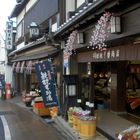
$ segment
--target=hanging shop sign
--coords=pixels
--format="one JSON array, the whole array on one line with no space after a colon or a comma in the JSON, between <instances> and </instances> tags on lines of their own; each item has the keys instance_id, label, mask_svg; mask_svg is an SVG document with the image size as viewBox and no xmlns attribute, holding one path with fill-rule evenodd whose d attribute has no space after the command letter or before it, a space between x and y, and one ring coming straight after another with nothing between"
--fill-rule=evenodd
<instances>
[{"instance_id":1,"label":"hanging shop sign","mask_svg":"<svg viewBox=\"0 0 140 140\"><path fill-rule=\"evenodd\" d=\"M54 73L51 66L51 62L48 60L46 61L40 62L36 64L35 63L35 68L37 76L37 77L41 91L41 95L42 95L45 107L59 106L58 105L58 101L56 93L56 85L55 80Z\"/></svg>"},{"instance_id":2,"label":"hanging shop sign","mask_svg":"<svg viewBox=\"0 0 140 140\"><path fill-rule=\"evenodd\" d=\"M19 62L17 62L15 70L17 74L18 73L20 72L20 67L21 63Z\"/></svg>"},{"instance_id":3,"label":"hanging shop sign","mask_svg":"<svg viewBox=\"0 0 140 140\"><path fill-rule=\"evenodd\" d=\"M5 80L4 75L0 74L0 89L4 89L5 82L4 78Z\"/></svg>"},{"instance_id":4,"label":"hanging shop sign","mask_svg":"<svg viewBox=\"0 0 140 140\"><path fill-rule=\"evenodd\" d=\"M7 50L12 50L13 48L13 36L12 38L13 32L13 22L12 21L8 21L7 23L6 21L6 46Z\"/></svg>"},{"instance_id":5,"label":"hanging shop sign","mask_svg":"<svg viewBox=\"0 0 140 140\"><path fill-rule=\"evenodd\" d=\"M131 45L126 45L107 48L106 48L103 50L95 50L91 51L83 52L77 54L77 61L80 62L96 62L113 61L123 61L125 60L130 61L134 61L134 60L138 62L140 59L140 49L139 44L137 45L133 45L129 44ZM140 70L138 69L137 69L138 72ZM133 73L133 69L132 67L132 71ZM136 69L134 70L136 71Z\"/></svg>"},{"instance_id":6,"label":"hanging shop sign","mask_svg":"<svg viewBox=\"0 0 140 140\"><path fill-rule=\"evenodd\" d=\"M119 60L120 56L120 49L108 49L104 51L97 51L93 52L93 59L96 60L101 60L110 61L115 60Z\"/></svg>"},{"instance_id":7,"label":"hanging shop sign","mask_svg":"<svg viewBox=\"0 0 140 140\"><path fill-rule=\"evenodd\" d=\"M21 64L20 73L23 73L24 71L25 65L25 61L22 61Z\"/></svg>"},{"instance_id":8,"label":"hanging shop sign","mask_svg":"<svg viewBox=\"0 0 140 140\"><path fill-rule=\"evenodd\" d=\"M12 65L12 72L14 72L16 67L16 63L15 61Z\"/></svg>"},{"instance_id":9,"label":"hanging shop sign","mask_svg":"<svg viewBox=\"0 0 140 140\"><path fill-rule=\"evenodd\" d=\"M32 67L33 64L31 60L27 62L26 73L27 74L29 74L30 75L32 71L32 69L33 65Z\"/></svg>"},{"instance_id":10,"label":"hanging shop sign","mask_svg":"<svg viewBox=\"0 0 140 140\"><path fill-rule=\"evenodd\" d=\"M69 60L69 56L66 54L65 53L63 57L64 59L64 67L66 67L67 69L69 62L68 64Z\"/></svg>"}]
</instances>

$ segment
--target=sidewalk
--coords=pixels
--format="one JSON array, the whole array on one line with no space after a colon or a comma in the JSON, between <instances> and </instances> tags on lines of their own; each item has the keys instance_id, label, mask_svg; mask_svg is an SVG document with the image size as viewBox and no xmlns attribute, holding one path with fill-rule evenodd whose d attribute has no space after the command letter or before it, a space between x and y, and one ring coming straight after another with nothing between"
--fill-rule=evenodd
<instances>
[{"instance_id":1,"label":"sidewalk","mask_svg":"<svg viewBox=\"0 0 140 140\"><path fill-rule=\"evenodd\" d=\"M42 118L43 122L45 121L47 123L52 123L53 125L57 130L58 131L64 134L67 138L67 140L84 140L82 139L81 139L77 133L69 126L68 122L65 121L61 116L57 116L54 120L50 120L50 118ZM32 110L32 107L26 107L26 106L21 99L21 96L15 96L15 97L9 100L5 100L11 103L13 103L19 106L28 110ZM96 132L96 136L92 139L95 140L109 140L101 134L102 133ZM55 125L53 124L54 122L55 124Z\"/></svg>"},{"instance_id":2,"label":"sidewalk","mask_svg":"<svg viewBox=\"0 0 140 140\"><path fill-rule=\"evenodd\" d=\"M61 128L62 128L64 132L68 135L70 139L68 140L85 140L81 138L80 138L79 134L74 131L73 128L71 128L67 122L60 116L58 116L58 117L54 119L55 123ZM109 140L101 134L102 133L96 132L96 136L91 140Z\"/></svg>"},{"instance_id":3,"label":"sidewalk","mask_svg":"<svg viewBox=\"0 0 140 140\"><path fill-rule=\"evenodd\" d=\"M115 135L120 132L126 129L131 126L136 125L136 124L123 118L119 116L113 112L106 110L98 110L97 113L97 134L95 138L92 140L107 140L107 139L111 140L115 140L117 139ZM59 131L63 132L66 136L67 134L68 140L82 140L76 132L69 126L68 122L67 122L60 116L59 116L53 120L54 122L57 126L56 126L58 130ZM30 110L31 110L31 108L24 106L26 105L22 102L21 97L17 96L8 101ZM47 124L48 119L43 119Z\"/></svg>"}]
</instances>

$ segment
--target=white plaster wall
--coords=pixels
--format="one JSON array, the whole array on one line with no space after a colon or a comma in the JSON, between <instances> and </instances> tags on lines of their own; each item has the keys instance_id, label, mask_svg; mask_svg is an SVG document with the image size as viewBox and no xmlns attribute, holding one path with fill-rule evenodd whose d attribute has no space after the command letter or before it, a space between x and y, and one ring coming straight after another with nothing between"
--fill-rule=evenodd
<instances>
[{"instance_id":1,"label":"white plaster wall","mask_svg":"<svg viewBox=\"0 0 140 140\"><path fill-rule=\"evenodd\" d=\"M4 64L0 64L0 74L5 74L5 71L4 66L5 68Z\"/></svg>"},{"instance_id":2,"label":"white plaster wall","mask_svg":"<svg viewBox=\"0 0 140 140\"><path fill-rule=\"evenodd\" d=\"M74 11L75 9L75 0L66 0L66 20L68 19L68 15L67 17L69 11Z\"/></svg>"},{"instance_id":3,"label":"white plaster wall","mask_svg":"<svg viewBox=\"0 0 140 140\"><path fill-rule=\"evenodd\" d=\"M18 50L24 47L25 47L25 43L24 42L20 43L20 44L16 46L17 51Z\"/></svg>"},{"instance_id":4,"label":"white plaster wall","mask_svg":"<svg viewBox=\"0 0 140 140\"><path fill-rule=\"evenodd\" d=\"M86 1L84 0L77 0L77 8Z\"/></svg>"},{"instance_id":5,"label":"white plaster wall","mask_svg":"<svg viewBox=\"0 0 140 140\"><path fill-rule=\"evenodd\" d=\"M12 71L12 67L8 65L5 65L5 81L6 83L10 83L11 85L12 81L12 73L13 75Z\"/></svg>"},{"instance_id":6,"label":"white plaster wall","mask_svg":"<svg viewBox=\"0 0 140 140\"><path fill-rule=\"evenodd\" d=\"M25 8L24 8L21 13L17 16L17 25L23 20L25 13Z\"/></svg>"}]
</instances>

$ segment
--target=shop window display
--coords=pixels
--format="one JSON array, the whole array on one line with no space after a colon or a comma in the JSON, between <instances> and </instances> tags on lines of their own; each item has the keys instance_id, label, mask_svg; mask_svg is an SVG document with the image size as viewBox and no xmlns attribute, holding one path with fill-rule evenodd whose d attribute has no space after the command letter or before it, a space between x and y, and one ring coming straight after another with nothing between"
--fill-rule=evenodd
<instances>
[{"instance_id":1,"label":"shop window display","mask_svg":"<svg viewBox=\"0 0 140 140\"><path fill-rule=\"evenodd\" d=\"M140 116L140 110L139 112L140 106L140 74L134 73L129 73L128 77L127 75L126 83L126 87L127 101L127 111L133 113L134 113Z\"/></svg>"},{"instance_id":2,"label":"shop window display","mask_svg":"<svg viewBox=\"0 0 140 140\"><path fill-rule=\"evenodd\" d=\"M94 81L95 85L91 85L94 86L95 90L95 100L94 98L95 105L95 109L99 109L110 108L109 105L110 107L110 97L111 87L110 89L111 82L111 78L110 74L104 73L95 73L94 76ZM90 76L88 75L82 75L81 82L81 87L82 103L86 104L84 103L87 101L89 101L90 87Z\"/></svg>"}]
</instances>

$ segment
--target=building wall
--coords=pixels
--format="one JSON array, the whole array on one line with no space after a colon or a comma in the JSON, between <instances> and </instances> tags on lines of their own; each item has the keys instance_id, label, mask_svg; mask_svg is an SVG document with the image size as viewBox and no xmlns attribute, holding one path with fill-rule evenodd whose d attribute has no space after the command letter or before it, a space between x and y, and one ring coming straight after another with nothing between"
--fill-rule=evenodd
<instances>
[{"instance_id":1,"label":"building wall","mask_svg":"<svg viewBox=\"0 0 140 140\"><path fill-rule=\"evenodd\" d=\"M12 80L12 70L11 66L7 65L5 65L5 82L8 83L13 83Z\"/></svg>"},{"instance_id":2,"label":"building wall","mask_svg":"<svg viewBox=\"0 0 140 140\"><path fill-rule=\"evenodd\" d=\"M58 12L58 0L46 0L48 1L44 0L41 0L37 2L26 14L24 18L25 22L25 35L28 31L28 26L29 26L31 22L35 22L39 25L41 24L50 18Z\"/></svg>"},{"instance_id":3,"label":"building wall","mask_svg":"<svg viewBox=\"0 0 140 140\"><path fill-rule=\"evenodd\" d=\"M23 20L26 10L25 12L25 7L20 14L16 17L17 25Z\"/></svg>"},{"instance_id":4,"label":"building wall","mask_svg":"<svg viewBox=\"0 0 140 140\"><path fill-rule=\"evenodd\" d=\"M68 19L68 12L76 10L75 9L75 0L66 0L66 19Z\"/></svg>"},{"instance_id":5,"label":"building wall","mask_svg":"<svg viewBox=\"0 0 140 140\"><path fill-rule=\"evenodd\" d=\"M82 5L85 1L86 0L77 0L77 8Z\"/></svg>"},{"instance_id":6,"label":"building wall","mask_svg":"<svg viewBox=\"0 0 140 140\"><path fill-rule=\"evenodd\" d=\"M138 20L139 18L140 8L136 8L138 9L135 9L121 15L121 26L122 30L121 28L122 32L119 34L111 34L108 39L109 40L119 38L124 37L129 35L138 34L140 33L140 20Z\"/></svg>"},{"instance_id":7,"label":"building wall","mask_svg":"<svg viewBox=\"0 0 140 140\"><path fill-rule=\"evenodd\" d=\"M30 0L26 6L26 12L28 12L33 5L38 1L36 0Z\"/></svg>"}]
</instances>

